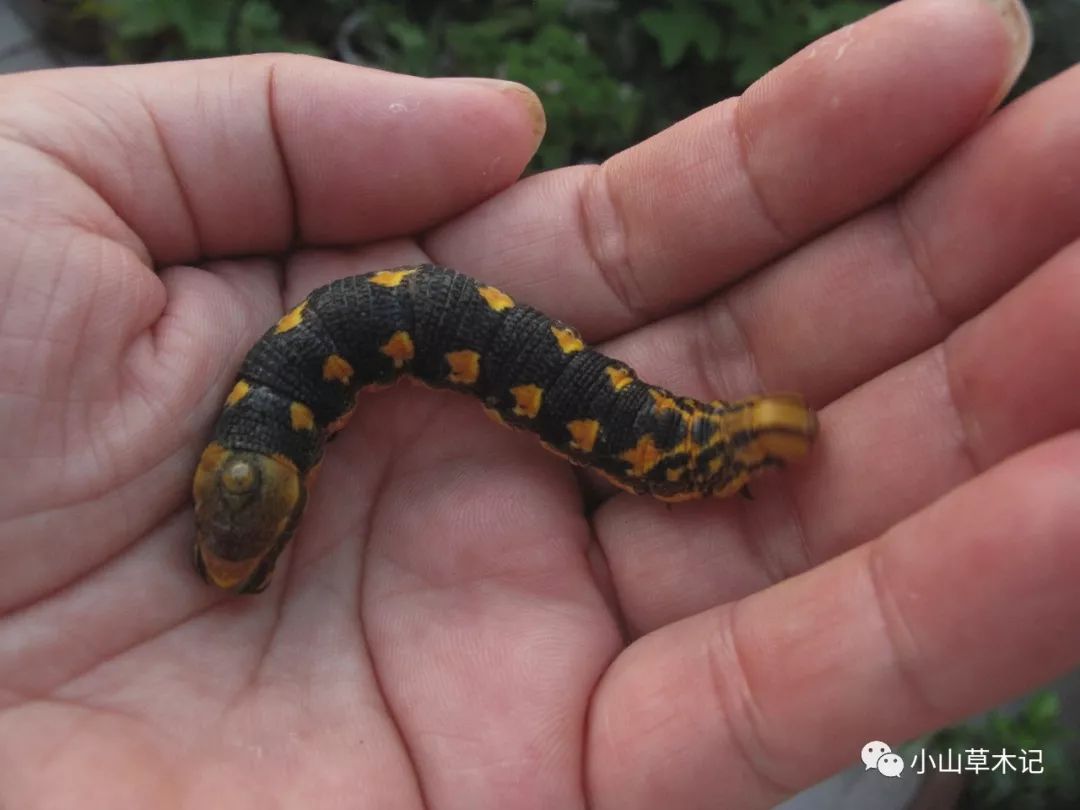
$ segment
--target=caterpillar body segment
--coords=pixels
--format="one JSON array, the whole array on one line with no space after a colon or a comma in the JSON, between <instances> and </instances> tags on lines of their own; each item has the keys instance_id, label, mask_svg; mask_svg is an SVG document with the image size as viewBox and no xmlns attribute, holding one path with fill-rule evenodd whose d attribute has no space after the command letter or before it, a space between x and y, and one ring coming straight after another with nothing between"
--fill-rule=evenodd
<instances>
[{"instance_id":1,"label":"caterpillar body segment","mask_svg":"<svg viewBox=\"0 0 1080 810\"><path fill-rule=\"evenodd\" d=\"M317 289L270 328L247 355L195 474L196 568L209 583L242 592L256 592L267 586L276 560L300 522L310 479L329 435L345 421L361 388L389 384L406 373L433 387L454 389L475 396L498 422L537 433L545 447L579 464L593 468L623 489L671 501L734 494L761 470L799 459L808 452L818 429L815 415L797 395L758 396L732 403L697 401L642 382L629 367L586 346L574 329L514 300L504 292L446 268L420 264L345 278Z\"/></svg>"}]
</instances>

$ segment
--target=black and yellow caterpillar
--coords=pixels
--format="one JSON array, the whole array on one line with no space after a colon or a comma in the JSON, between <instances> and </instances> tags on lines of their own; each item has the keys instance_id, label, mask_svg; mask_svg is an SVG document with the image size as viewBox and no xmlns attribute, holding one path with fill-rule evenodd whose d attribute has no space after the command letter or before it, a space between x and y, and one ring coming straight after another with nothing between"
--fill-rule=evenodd
<instances>
[{"instance_id":1,"label":"black and yellow caterpillar","mask_svg":"<svg viewBox=\"0 0 1080 810\"><path fill-rule=\"evenodd\" d=\"M306 500L308 479L320 460L328 436L341 427L351 411L358 389L387 384L407 373L433 386L474 394L497 421L537 433L548 449L596 470L624 489L670 501L737 493L757 471L805 456L817 432L816 416L796 394L755 397L732 403L696 401L641 382L629 367L585 346L576 330L514 300L504 292L443 267L419 264L345 278L317 289L276 323L248 353L195 473L196 567L205 580L223 588L256 593L268 585L277 558L297 527Z\"/></svg>"}]
</instances>

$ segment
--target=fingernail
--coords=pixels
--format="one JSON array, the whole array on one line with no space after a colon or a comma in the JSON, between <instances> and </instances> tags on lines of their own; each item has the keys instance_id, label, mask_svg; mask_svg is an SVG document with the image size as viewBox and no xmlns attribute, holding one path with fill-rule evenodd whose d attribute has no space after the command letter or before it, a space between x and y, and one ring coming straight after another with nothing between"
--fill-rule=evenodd
<instances>
[{"instance_id":1,"label":"fingernail","mask_svg":"<svg viewBox=\"0 0 1080 810\"><path fill-rule=\"evenodd\" d=\"M537 145L541 141L546 131L546 116L540 99L529 87L516 82L484 77L445 77L437 80L442 81L469 84L475 86L484 86L498 91L519 101L524 107L529 117Z\"/></svg>"},{"instance_id":2,"label":"fingernail","mask_svg":"<svg viewBox=\"0 0 1080 810\"><path fill-rule=\"evenodd\" d=\"M1027 63L1032 49L1033 39L1031 21L1022 0L982 0L996 12L1004 24L1010 39L1012 60L1010 69L995 101L995 107L1010 91Z\"/></svg>"}]
</instances>

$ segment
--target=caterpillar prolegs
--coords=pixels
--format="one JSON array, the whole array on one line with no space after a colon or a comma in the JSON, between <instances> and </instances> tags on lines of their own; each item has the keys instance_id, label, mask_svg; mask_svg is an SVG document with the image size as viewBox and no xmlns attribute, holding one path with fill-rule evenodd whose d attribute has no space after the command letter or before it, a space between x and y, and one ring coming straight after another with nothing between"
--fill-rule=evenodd
<instances>
[{"instance_id":1,"label":"caterpillar prolegs","mask_svg":"<svg viewBox=\"0 0 1080 810\"><path fill-rule=\"evenodd\" d=\"M697 401L640 381L629 367L586 346L574 329L516 301L504 292L444 267L418 264L344 278L317 289L279 320L248 352L194 476L196 568L209 583L241 592L258 592L268 585L276 560L297 527L306 500L308 477L321 458L327 437L343 424L361 387L390 383L406 373L434 387L455 389L476 396L497 421L536 433L547 448L600 472L623 489L669 501L735 494L759 471L805 456L817 432L816 416L797 395L759 396L731 403Z\"/></svg>"}]
</instances>

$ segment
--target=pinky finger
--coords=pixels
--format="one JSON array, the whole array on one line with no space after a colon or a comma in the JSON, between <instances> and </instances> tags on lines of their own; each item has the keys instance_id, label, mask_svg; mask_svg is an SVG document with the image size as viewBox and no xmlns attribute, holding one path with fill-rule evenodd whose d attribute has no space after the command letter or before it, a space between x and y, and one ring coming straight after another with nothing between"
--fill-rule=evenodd
<instances>
[{"instance_id":1,"label":"pinky finger","mask_svg":"<svg viewBox=\"0 0 1080 810\"><path fill-rule=\"evenodd\" d=\"M592 808L766 806L858 760L862 745L876 739L896 744L984 709L1058 675L1080 662L1080 597L1080 433L1070 433L1025 451L970 481L877 538L813 570L744 599L700 613L641 638L617 659L597 688L589 718L586 779Z\"/></svg>"}]
</instances>

